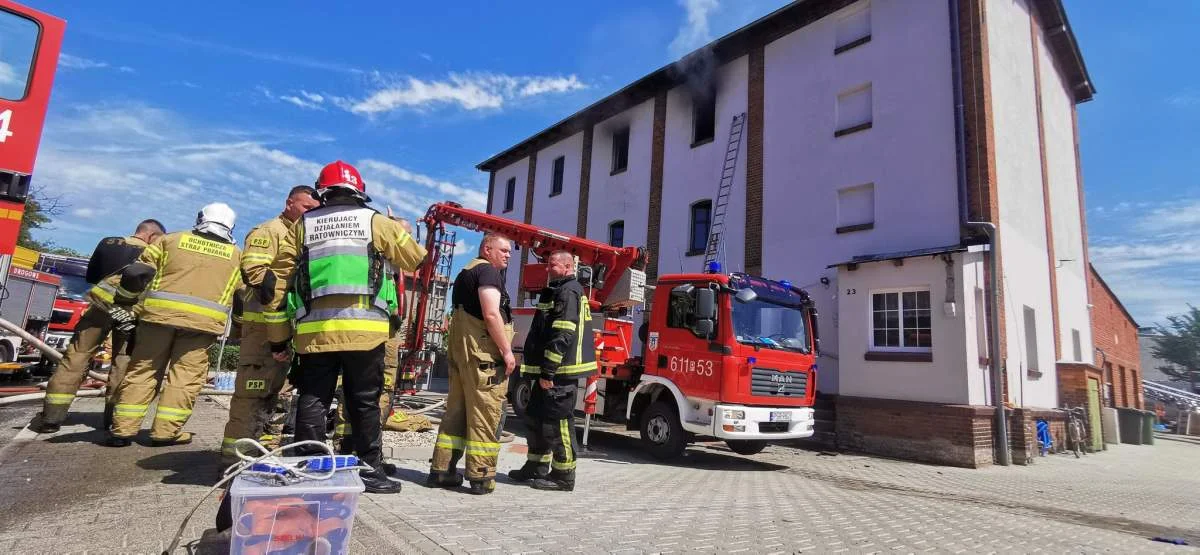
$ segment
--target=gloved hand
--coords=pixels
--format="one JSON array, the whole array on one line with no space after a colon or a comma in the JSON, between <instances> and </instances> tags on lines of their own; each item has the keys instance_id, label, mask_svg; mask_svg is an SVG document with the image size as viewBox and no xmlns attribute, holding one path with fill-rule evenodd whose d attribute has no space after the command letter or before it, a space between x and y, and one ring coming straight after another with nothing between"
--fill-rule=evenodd
<instances>
[{"instance_id":1,"label":"gloved hand","mask_svg":"<svg viewBox=\"0 0 1200 555\"><path fill-rule=\"evenodd\" d=\"M127 308L119 305L115 305L110 308L109 313L114 322L114 328L119 332L127 334L132 332L135 329L137 321L136 316Z\"/></svg>"}]
</instances>

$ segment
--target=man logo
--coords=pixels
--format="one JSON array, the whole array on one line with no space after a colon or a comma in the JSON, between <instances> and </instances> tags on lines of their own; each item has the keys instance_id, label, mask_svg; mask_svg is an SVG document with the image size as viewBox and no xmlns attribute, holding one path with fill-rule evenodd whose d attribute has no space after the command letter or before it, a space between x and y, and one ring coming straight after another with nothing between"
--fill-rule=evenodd
<instances>
[{"instance_id":1,"label":"man logo","mask_svg":"<svg viewBox=\"0 0 1200 555\"><path fill-rule=\"evenodd\" d=\"M343 179L348 183L353 185L357 185L357 178L347 169L343 169L342 172Z\"/></svg>"}]
</instances>

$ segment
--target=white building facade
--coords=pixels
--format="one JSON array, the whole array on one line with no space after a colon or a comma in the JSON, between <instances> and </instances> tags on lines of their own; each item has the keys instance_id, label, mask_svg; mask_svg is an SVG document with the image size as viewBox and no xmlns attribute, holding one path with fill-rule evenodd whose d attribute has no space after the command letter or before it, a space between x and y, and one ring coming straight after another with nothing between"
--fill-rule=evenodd
<instances>
[{"instance_id":1,"label":"white building facade","mask_svg":"<svg viewBox=\"0 0 1200 555\"><path fill-rule=\"evenodd\" d=\"M1086 275L1087 255L1075 107L1094 93L1060 0L839 0L795 2L685 57L480 164L491 176L488 212L603 241L645 246L652 255L648 275L699 271L734 117L745 114L745 127L738 149L721 256L725 269L787 280L811 292L820 311L821 353L817 388L836 413L835 442L846 447L968 466L991 463L992 439L971 431L990 425L991 388L989 238L967 220L998 226L1000 338L1005 400L1030 411L1058 407L1056 364L1092 361ZM509 289L515 292L519 272L509 272Z\"/></svg>"}]
</instances>

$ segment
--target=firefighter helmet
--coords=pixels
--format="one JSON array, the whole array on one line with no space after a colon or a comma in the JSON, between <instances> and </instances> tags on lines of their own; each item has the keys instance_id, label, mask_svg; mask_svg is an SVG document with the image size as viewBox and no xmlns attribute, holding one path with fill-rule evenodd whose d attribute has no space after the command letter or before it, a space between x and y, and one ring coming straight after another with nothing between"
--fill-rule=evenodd
<instances>
[{"instance_id":1,"label":"firefighter helmet","mask_svg":"<svg viewBox=\"0 0 1200 555\"><path fill-rule=\"evenodd\" d=\"M232 235L232 231L235 226L236 214L226 203L216 202L204 206L197 215L196 223L194 227L194 231L215 235L231 243L235 242Z\"/></svg>"},{"instance_id":2,"label":"firefighter helmet","mask_svg":"<svg viewBox=\"0 0 1200 555\"><path fill-rule=\"evenodd\" d=\"M323 197L326 193L335 188L345 189L364 201L369 202L371 198L367 197L365 184L358 170L353 166L340 160L336 160L322 169L316 182L315 187L318 197Z\"/></svg>"}]
</instances>

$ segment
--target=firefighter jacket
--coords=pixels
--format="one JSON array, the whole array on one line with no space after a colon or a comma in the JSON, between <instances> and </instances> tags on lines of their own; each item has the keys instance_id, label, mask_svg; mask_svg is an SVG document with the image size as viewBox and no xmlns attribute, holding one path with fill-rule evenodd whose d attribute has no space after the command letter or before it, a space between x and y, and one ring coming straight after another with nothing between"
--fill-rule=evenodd
<instances>
[{"instance_id":1,"label":"firefighter jacket","mask_svg":"<svg viewBox=\"0 0 1200 555\"><path fill-rule=\"evenodd\" d=\"M215 335L224 334L231 310L234 294L241 285L239 265L241 252L235 245L219 240L213 236L186 231L167 234L145 249L136 263L129 266L122 272L115 298L117 304L132 304L144 290L140 321Z\"/></svg>"},{"instance_id":2,"label":"firefighter jacket","mask_svg":"<svg viewBox=\"0 0 1200 555\"><path fill-rule=\"evenodd\" d=\"M110 309L120 280L121 271L130 264L134 263L148 245L140 238L133 236L123 238L111 237L103 239L97 246L89 260L87 272L87 281L95 285L87 292L86 297L91 306L105 312Z\"/></svg>"},{"instance_id":3,"label":"firefighter jacket","mask_svg":"<svg viewBox=\"0 0 1200 555\"><path fill-rule=\"evenodd\" d=\"M253 228L247 235L240 265L241 277L246 286L241 295L243 324L271 326L288 326L286 313L279 309L280 300L284 297L287 287L286 282L276 278L280 273L284 273L286 269L276 265L279 246L289 232L292 223L281 215Z\"/></svg>"},{"instance_id":4,"label":"firefighter jacket","mask_svg":"<svg viewBox=\"0 0 1200 555\"><path fill-rule=\"evenodd\" d=\"M521 372L524 377L548 379L560 383L571 383L596 373L595 350L589 303L581 284L572 277L552 281L540 291L535 315L524 344Z\"/></svg>"},{"instance_id":5,"label":"firefighter jacket","mask_svg":"<svg viewBox=\"0 0 1200 555\"><path fill-rule=\"evenodd\" d=\"M289 283L285 307L293 322L292 329L272 326L269 331L272 350L281 351L290 336L297 352L304 354L326 352L371 350L388 340L392 335L398 303L393 275L398 271L413 272L424 259L426 252L399 224L355 200L338 198L306 213L291 229L280 245L275 266L283 272L276 277Z\"/></svg>"}]
</instances>

